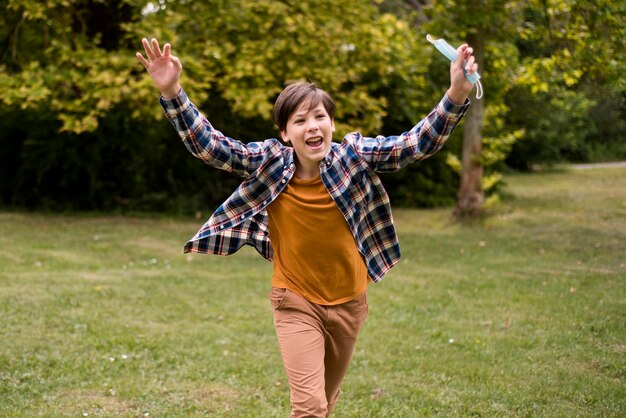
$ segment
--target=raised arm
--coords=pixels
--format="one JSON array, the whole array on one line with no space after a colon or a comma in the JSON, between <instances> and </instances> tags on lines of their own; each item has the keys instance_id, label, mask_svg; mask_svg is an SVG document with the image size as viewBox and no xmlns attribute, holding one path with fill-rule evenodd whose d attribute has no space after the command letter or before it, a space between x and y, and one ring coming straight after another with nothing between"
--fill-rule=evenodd
<instances>
[{"instance_id":1,"label":"raised arm","mask_svg":"<svg viewBox=\"0 0 626 418\"><path fill-rule=\"evenodd\" d=\"M161 51L158 41L154 38L150 41L144 38L142 42L145 52L146 58L139 52L135 55L149 73L155 86L162 92L161 103L168 118L174 126L187 149L195 156L211 166L227 171L238 176L245 177L257 168L261 163L265 154L264 146L269 144L255 142L246 144L226 136L214 128L189 99L180 85L179 81L182 70L182 65L179 59L171 54L171 46L167 42Z\"/></svg>"},{"instance_id":2,"label":"raised arm","mask_svg":"<svg viewBox=\"0 0 626 418\"><path fill-rule=\"evenodd\" d=\"M473 55L473 49L464 43L457 48L458 59L450 64L450 85L444 97L426 117L419 122L409 131L397 136L369 138L357 137L355 141L359 153L362 157L375 171L384 172L400 170L411 162L418 161L430 156L442 148L454 129L466 112L469 105L468 95L474 86L466 79L464 70L469 74L476 72L478 68Z\"/></svg>"}]
</instances>

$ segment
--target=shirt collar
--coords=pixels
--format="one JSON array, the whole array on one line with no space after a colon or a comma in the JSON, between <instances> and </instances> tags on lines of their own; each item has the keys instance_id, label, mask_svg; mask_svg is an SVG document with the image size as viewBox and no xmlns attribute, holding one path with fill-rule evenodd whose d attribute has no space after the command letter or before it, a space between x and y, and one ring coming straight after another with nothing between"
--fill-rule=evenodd
<instances>
[{"instance_id":1,"label":"shirt collar","mask_svg":"<svg viewBox=\"0 0 626 418\"><path fill-rule=\"evenodd\" d=\"M326 166L324 167L328 168L332 164L334 152L332 143L326 156L320 162L320 167Z\"/></svg>"}]
</instances>

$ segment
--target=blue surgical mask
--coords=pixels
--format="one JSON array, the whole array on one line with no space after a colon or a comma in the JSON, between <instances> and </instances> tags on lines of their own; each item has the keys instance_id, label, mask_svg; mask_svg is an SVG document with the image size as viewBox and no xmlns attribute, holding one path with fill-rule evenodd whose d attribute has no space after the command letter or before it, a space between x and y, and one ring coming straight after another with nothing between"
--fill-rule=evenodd
<instances>
[{"instance_id":1,"label":"blue surgical mask","mask_svg":"<svg viewBox=\"0 0 626 418\"><path fill-rule=\"evenodd\" d=\"M452 62L454 62L458 58L458 54L455 49L446 42L443 38L436 40L429 35L427 35L426 38L430 42L445 56ZM465 78L477 87L476 99L482 98L483 94L483 90L481 82L479 81L481 77L477 71L469 75L465 72Z\"/></svg>"}]
</instances>

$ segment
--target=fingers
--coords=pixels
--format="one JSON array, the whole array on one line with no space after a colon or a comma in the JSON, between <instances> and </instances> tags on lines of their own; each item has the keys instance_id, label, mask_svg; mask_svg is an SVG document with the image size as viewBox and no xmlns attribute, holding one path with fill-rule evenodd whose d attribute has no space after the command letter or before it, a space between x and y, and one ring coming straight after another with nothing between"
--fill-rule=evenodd
<instances>
[{"instance_id":1,"label":"fingers","mask_svg":"<svg viewBox=\"0 0 626 418\"><path fill-rule=\"evenodd\" d=\"M149 62L145 59L141 53L137 52L136 55L137 59L141 62L145 69L148 70L149 64Z\"/></svg>"},{"instance_id":2,"label":"fingers","mask_svg":"<svg viewBox=\"0 0 626 418\"><path fill-rule=\"evenodd\" d=\"M472 55L466 60L464 66L464 70L469 73L474 66L475 64L475 57Z\"/></svg>"},{"instance_id":3,"label":"fingers","mask_svg":"<svg viewBox=\"0 0 626 418\"><path fill-rule=\"evenodd\" d=\"M161 57L165 54L161 52L157 38L152 38L150 42L145 38L142 39L142 44L144 48L147 57L149 61L151 61ZM167 43L164 47L169 51L171 47Z\"/></svg>"},{"instance_id":4,"label":"fingers","mask_svg":"<svg viewBox=\"0 0 626 418\"><path fill-rule=\"evenodd\" d=\"M463 44L458 47L456 51L458 56L457 55L457 59L454 62L454 66L458 68L463 68L463 63L466 58L465 55L465 51L467 47L467 44Z\"/></svg>"},{"instance_id":5,"label":"fingers","mask_svg":"<svg viewBox=\"0 0 626 418\"><path fill-rule=\"evenodd\" d=\"M154 53L147 39L145 38L142 39L142 44L144 48L144 50L149 61L151 61L155 59L156 58Z\"/></svg>"},{"instance_id":6,"label":"fingers","mask_svg":"<svg viewBox=\"0 0 626 418\"><path fill-rule=\"evenodd\" d=\"M477 71L478 69L478 64L476 63L476 59L474 55L473 54L473 48L469 47L465 50L466 57L464 66L464 70L470 75Z\"/></svg>"},{"instance_id":7,"label":"fingers","mask_svg":"<svg viewBox=\"0 0 626 418\"><path fill-rule=\"evenodd\" d=\"M152 38L151 43L153 52L154 52L157 57L159 57L163 55L160 49L158 42L156 38Z\"/></svg>"},{"instance_id":8,"label":"fingers","mask_svg":"<svg viewBox=\"0 0 626 418\"><path fill-rule=\"evenodd\" d=\"M471 74L477 71L478 67L477 63L475 61L474 52L473 48L465 44L461 44L457 49L459 56L456 62L466 73Z\"/></svg>"},{"instance_id":9,"label":"fingers","mask_svg":"<svg viewBox=\"0 0 626 418\"><path fill-rule=\"evenodd\" d=\"M152 38L149 42L147 38L143 38L142 41L146 57L145 57L139 52L135 53L137 58L146 69L148 69L151 62L155 60L163 57L168 58L173 62L178 69L183 69L179 59L171 55L171 45L168 43L164 44L163 51L161 51L157 38Z\"/></svg>"}]
</instances>

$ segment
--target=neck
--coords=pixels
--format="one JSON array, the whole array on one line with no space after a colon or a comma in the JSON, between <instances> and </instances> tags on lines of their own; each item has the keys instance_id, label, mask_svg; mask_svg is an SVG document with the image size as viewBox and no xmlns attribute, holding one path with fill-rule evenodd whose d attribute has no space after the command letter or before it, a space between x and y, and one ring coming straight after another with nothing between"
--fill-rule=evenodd
<instances>
[{"instance_id":1,"label":"neck","mask_svg":"<svg viewBox=\"0 0 626 418\"><path fill-rule=\"evenodd\" d=\"M306 165L301 164L300 162L296 161L296 169L294 174L298 179L303 180L307 180L315 178L319 176L320 172L319 163L314 163Z\"/></svg>"}]
</instances>

